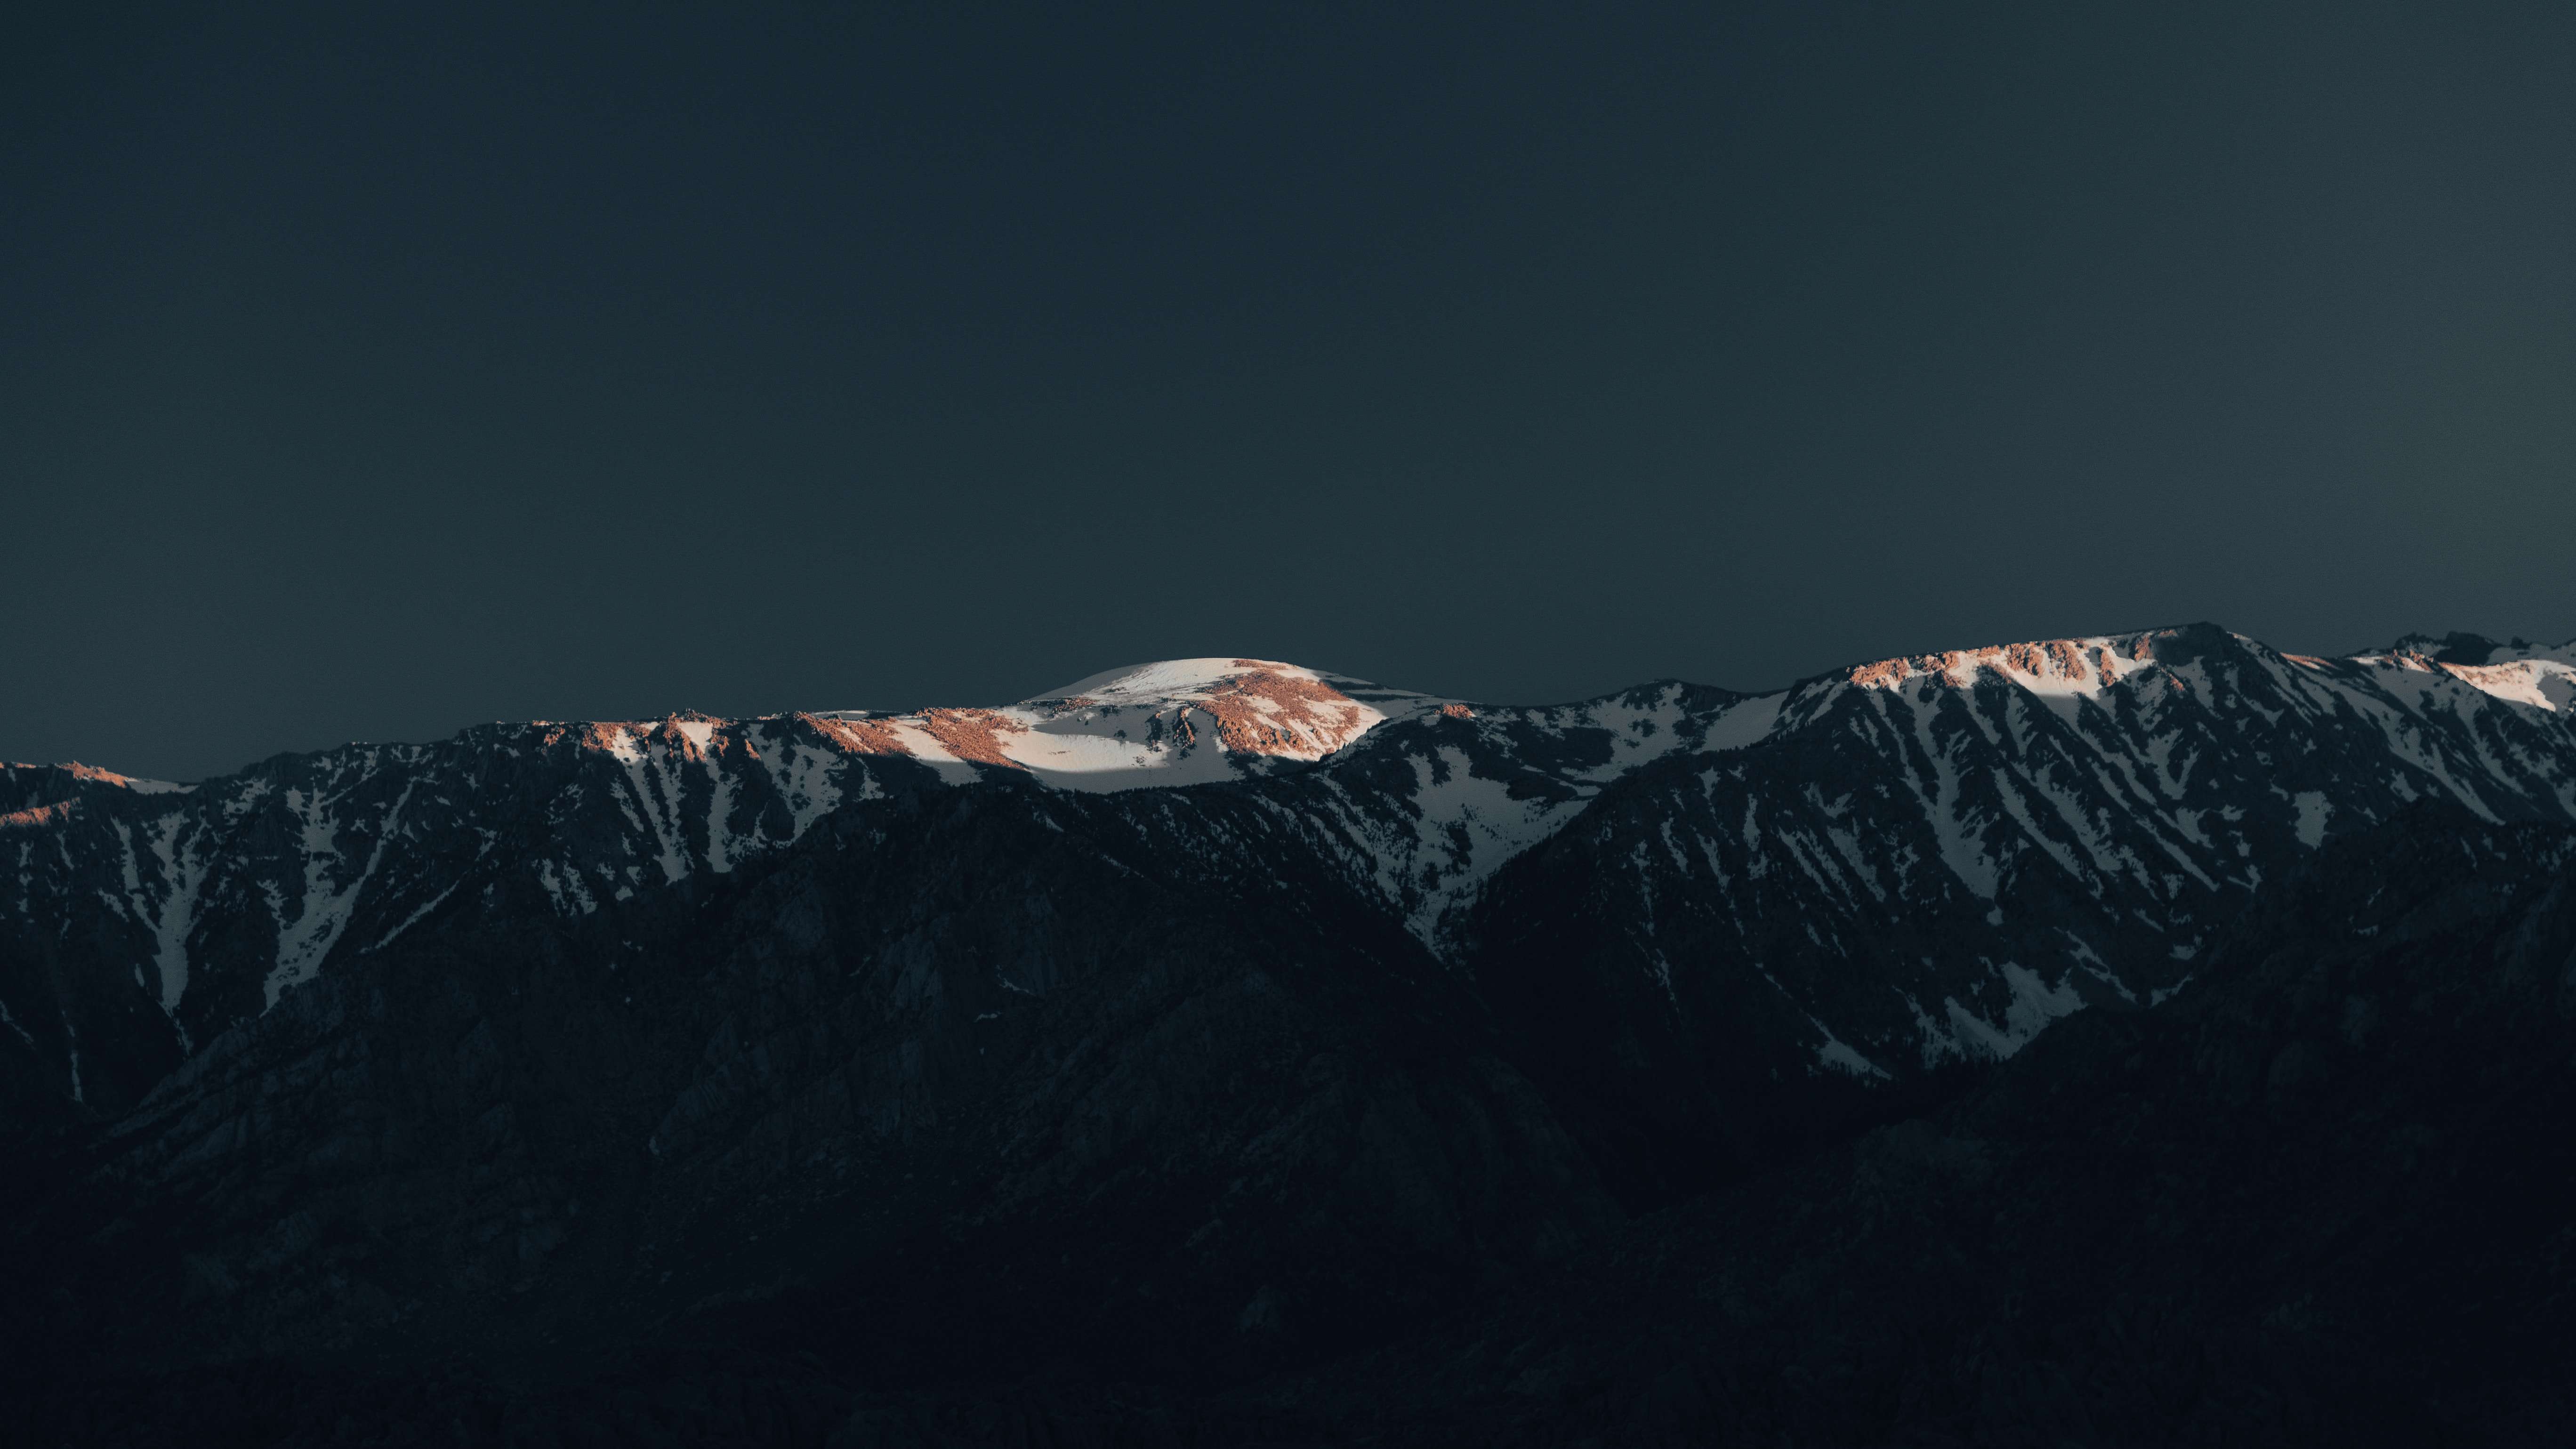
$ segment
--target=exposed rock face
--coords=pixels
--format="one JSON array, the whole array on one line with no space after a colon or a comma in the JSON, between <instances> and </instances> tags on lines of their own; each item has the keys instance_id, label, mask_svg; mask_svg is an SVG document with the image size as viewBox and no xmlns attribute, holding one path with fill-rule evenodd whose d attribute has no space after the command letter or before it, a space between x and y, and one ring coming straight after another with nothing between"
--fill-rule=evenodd
<instances>
[{"instance_id":1,"label":"exposed rock face","mask_svg":"<svg viewBox=\"0 0 2576 1449\"><path fill-rule=\"evenodd\" d=\"M485 727L433 746L349 746L182 789L69 767L0 770L0 1104L28 1165L11 1206L28 1362L153 1368L329 1354L398 1365L485 1355L547 1372L675 1342L772 1355L837 1344L826 1402L918 1372L1229 1382L1493 1309L1499 1285L1540 1283L1627 1221L1957 1095L2061 1018L2164 1022L2239 958L2285 883L2349 841L2467 839L2470 860L2545 883L2576 808L2572 653L2454 639L2328 662L2196 627L1884 661L1758 696L1672 683L1564 707L1469 706L1261 660L1190 661L1119 672L1005 708Z\"/></svg>"}]
</instances>

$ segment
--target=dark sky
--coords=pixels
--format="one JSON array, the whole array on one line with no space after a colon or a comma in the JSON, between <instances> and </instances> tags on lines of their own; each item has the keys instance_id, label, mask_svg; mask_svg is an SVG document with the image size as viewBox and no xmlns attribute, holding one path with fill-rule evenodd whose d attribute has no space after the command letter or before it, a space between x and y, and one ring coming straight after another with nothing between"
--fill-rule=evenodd
<instances>
[{"instance_id":1,"label":"dark sky","mask_svg":"<svg viewBox=\"0 0 2576 1449\"><path fill-rule=\"evenodd\" d=\"M1143 658L1256 653L1475 699L1559 700L1668 675L1749 688L1894 653L2211 618L2286 647L2344 652L2421 628L2576 636L2576 7L2339 4L1458 6L920 7L540 7L473 18L450 6L259 6L0 21L0 759L79 759L182 779L348 739L430 739L480 719L1001 702Z\"/></svg>"}]
</instances>

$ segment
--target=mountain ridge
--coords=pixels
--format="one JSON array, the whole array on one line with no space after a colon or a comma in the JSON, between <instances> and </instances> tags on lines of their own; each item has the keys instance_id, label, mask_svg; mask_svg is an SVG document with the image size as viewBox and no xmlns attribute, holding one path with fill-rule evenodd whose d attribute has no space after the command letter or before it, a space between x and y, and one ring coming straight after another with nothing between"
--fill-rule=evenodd
<instances>
[{"instance_id":1,"label":"mountain ridge","mask_svg":"<svg viewBox=\"0 0 2576 1449\"><path fill-rule=\"evenodd\" d=\"M794 713L733 722L693 713L652 721L479 725L432 745L361 745L283 756L190 787L134 780L90 767L0 767L0 938L16 945L0 982L0 1090L18 1105L128 1103L191 1050L335 962L373 954L493 870L533 875L556 912L582 914L783 848L843 805L906 790L1023 779L1057 791L1249 788L1296 816L1303 848L1377 898L1443 959L1462 961L1479 895L1506 863L1546 842L1628 776L1675 758L1709 762L1856 729L1877 743L1802 764L1807 779L1907 785L1911 861L1869 860L1809 803L1797 868L1827 897L1886 889L1887 876L1938 858L1929 885L1992 899L2015 857L2035 849L2095 897L2124 877L2152 916L2173 913L2184 876L2206 892L2256 888L2266 867L2230 810L2314 848L2330 830L2426 794L2457 799L2484 818L2576 818L2576 766L2568 745L2576 652L2448 636L2439 660L2414 643L2334 661L2282 654L2209 624L1871 661L1758 696L1669 681L1557 707L1469 704L1253 658L1178 661L1113 671L1002 709ZM2099 944L2076 939L2057 952L2087 967L2068 975L1989 951L1990 976L2013 985L1956 1015L1917 996L1915 1035L2005 1052L2102 981L2116 994L2173 989L2180 972L2104 965ZM1884 1056L1808 1003L1821 1050L1843 1070L1885 1076ZM2184 761L2235 759L2231 783L2199 794L2172 773L2178 739ZM2298 752L2332 739L2338 763L2277 768L2256 734ZM1701 852L1725 852L1718 820L1704 811L1692 827ZM1723 898L1735 876L1702 870L1694 898ZM1756 879L1770 868L1758 850L1741 864Z\"/></svg>"}]
</instances>

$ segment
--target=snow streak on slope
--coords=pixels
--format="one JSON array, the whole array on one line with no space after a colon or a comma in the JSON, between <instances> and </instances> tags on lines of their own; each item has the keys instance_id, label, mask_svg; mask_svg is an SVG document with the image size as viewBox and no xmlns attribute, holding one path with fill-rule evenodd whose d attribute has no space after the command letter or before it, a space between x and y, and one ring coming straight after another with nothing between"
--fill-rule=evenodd
<instances>
[{"instance_id":1,"label":"snow streak on slope","mask_svg":"<svg viewBox=\"0 0 2576 1449\"><path fill-rule=\"evenodd\" d=\"M263 983L263 1009L274 1006L281 992L314 976L346 930L356 898L375 873L414 785L408 782L377 825L364 865L353 872L340 850L338 822L324 809L324 801L290 788L286 793L288 807L299 821L304 870L294 917L285 916L283 897L272 883L265 889L279 932L274 965Z\"/></svg>"},{"instance_id":2,"label":"snow streak on slope","mask_svg":"<svg viewBox=\"0 0 2576 1449\"><path fill-rule=\"evenodd\" d=\"M151 853L159 868L161 899L146 905L154 930L159 1003L164 1013L174 1018L188 981L187 937L194 924L197 899L206 877L207 861L193 848L199 834L190 828L196 822L173 813L151 823L149 839Z\"/></svg>"},{"instance_id":3,"label":"snow streak on slope","mask_svg":"<svg viewBox=\"0 0 2576 1449\"><path fill-rule=\"evenodd\" d=\"M1776 717L1777 703L1677 683L1645 687L1605 699L1554 707L1446 707L1422 714L1322 772L1300 802L1314 817L1335 827L1333 848L1348 868L1436 954L1457 959L1459 917L1500 867L1560 829L1608 784L1650 762L1686 753L1737 749L1760 740Z\"/></svg>"}]
</instances>

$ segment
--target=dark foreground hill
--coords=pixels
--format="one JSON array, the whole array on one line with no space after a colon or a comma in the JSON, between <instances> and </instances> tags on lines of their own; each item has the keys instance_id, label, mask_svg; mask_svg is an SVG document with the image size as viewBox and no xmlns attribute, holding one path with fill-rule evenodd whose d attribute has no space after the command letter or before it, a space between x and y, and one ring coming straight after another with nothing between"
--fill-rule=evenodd
<instances>
[{"instance_id":1,"label":"dark foreground hill","mask_svg":"<svg viewBox=\"0 0 2576 1449\"><path fill-rule=\"evenodd\" d=\"M1472 1168L1494 1178L1491 1258L1451 1283L1420 1278L1421 1238L1391 1247L1349 1229L1462 1193L1457 1184L1349 1183L1379 1195L1215 1226L1236 1244L1175 1267L1142 1250L1154 1213L1203 1209L1167 1182L1089 1219L1023 1223L983 1239L929 1234L905 1258L784 1295L700 1305L612 1352L587 1356L527 1342L429 1361L301 1355L157 1369L112 1347L135 1265L192 1231L179 1223L53 1224L55 1252L10 1261L12 1314L11 1375L45 1442L690 1444L1813 1444L2544 1443L2576 1412L2576 1153L2563 1127L2576 1111L2576 834L2548 826L2494 827L2430 807L2334 845L2226 942L2195 989L2154 1010L2078 1014L1955 1100L1549 1254L1499 1225L1594 1212L1551 1134L1515 1122L1508 1092L1438 1054L1306 1090L1365 1117L1398 1090L1443 1141L1494 1144ZM1410 1303L1406 1332L1372 1336L1360 1321L1273 1353L1283 1303L1319 1301L1301 1285L1242 1284L1299 1270ZM1242 1260L1219 1323L1196 1301L1228 1252ZM104 1213L115 1205L56 1181L52 1213Z\"/></svg>"},{"instance_id":2,"label":"dark foreground hill","mask_svg":"<svg viewBox=\"0 0 2576 1449\"><path fill-rule=\"evenodd\" d=\"M1960 1102L1651 1218L1500 1308L1308 1385L1309 1396L1407 1406L1358 1416L1410 1442L1940 1444L2546 1443L2561 1439L2576 1412L2576 1148L2563 1127L2576 1107L2576 836L2555 829L2489 829L2427 810L2336 846L2232 938L2193 991L2151 1012L2087 1012L2057 1025Z\"/></svg>"}]
</instances>

